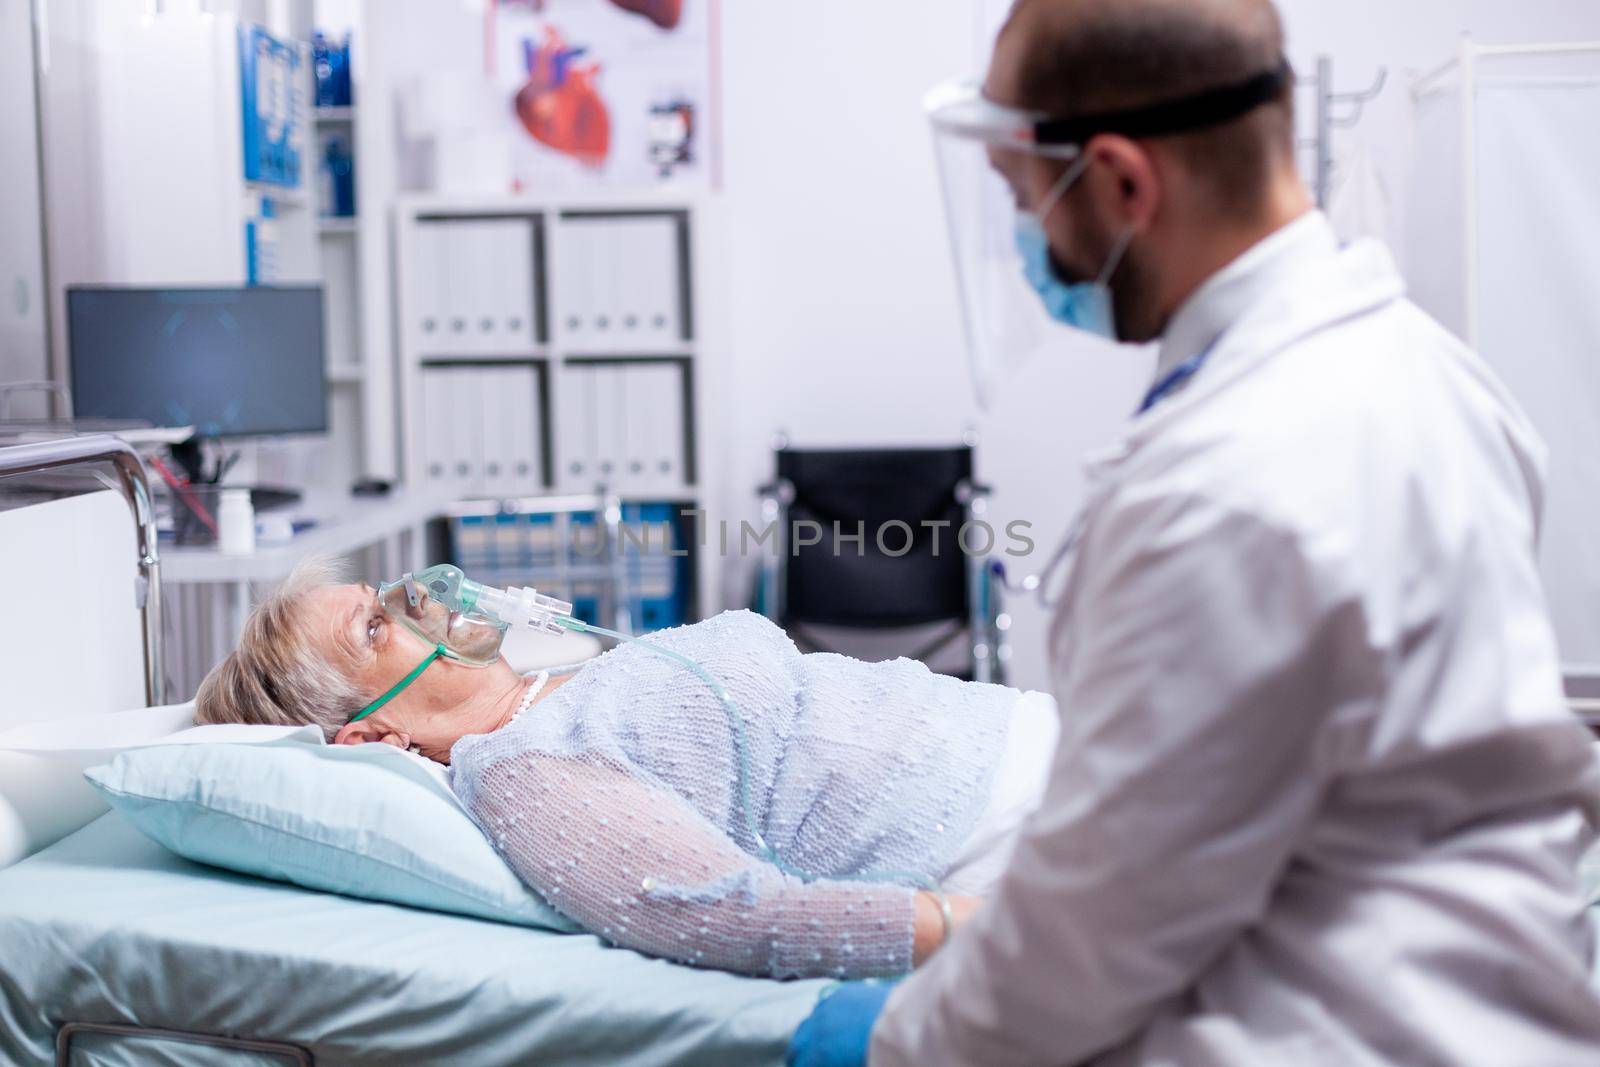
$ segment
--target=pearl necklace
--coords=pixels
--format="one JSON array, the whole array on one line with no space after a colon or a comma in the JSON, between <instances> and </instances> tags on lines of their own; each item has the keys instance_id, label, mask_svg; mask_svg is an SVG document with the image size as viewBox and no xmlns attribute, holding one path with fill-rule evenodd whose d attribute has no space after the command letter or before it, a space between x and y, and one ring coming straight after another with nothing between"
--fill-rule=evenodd
<instances>
[{"instance_id":1,"label":"pearl necklace","mask_svg":"<svg viewBox=\"0 0 1600 1067\"><path fill-rule=\"evenodd\" d=\"M513 722L529 709L543 689L549 677L549 671L540 671L529 683L521 699L517 708L508 722Z\"/></svg>"}]
</instances>

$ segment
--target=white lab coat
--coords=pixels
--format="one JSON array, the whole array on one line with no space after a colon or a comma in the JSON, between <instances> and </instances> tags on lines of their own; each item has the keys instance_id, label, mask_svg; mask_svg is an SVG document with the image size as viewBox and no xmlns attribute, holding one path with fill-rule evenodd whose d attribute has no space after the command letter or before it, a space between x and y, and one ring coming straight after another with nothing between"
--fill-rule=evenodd
<instances>
[{"instance_id":1,"label":"white lab coat","mask_svg":"<svg viewBox=\"0 0 1600 1067\"><path fill-rule=\"evenodd\" d=\"M1063 731L1043 803L1026 824L999 890L966 929L896 990L872 1035L871 1067L1040 1064L1299 1067L1492 1064L1496 1067L1600 1063L1600 1003L1590 985L1593 943L1574 872L1600 818L1600 783L1589 739L1567 710L1535 565L1542 445L1482 363L1410 304L1386 251L1370 242L1337 251L1330 234L1324 251L1270 274L1185 390L1130 423L1123 440L1092 464L1084 524L1049 640Z\"/></svg>"}]
</instances>

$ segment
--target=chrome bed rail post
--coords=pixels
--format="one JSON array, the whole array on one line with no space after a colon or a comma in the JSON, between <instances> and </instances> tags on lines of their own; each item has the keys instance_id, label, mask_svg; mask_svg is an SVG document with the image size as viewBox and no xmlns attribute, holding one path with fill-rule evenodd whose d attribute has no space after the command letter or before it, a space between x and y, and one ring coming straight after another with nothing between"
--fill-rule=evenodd
<instances>
[{"instance_id":1,"label":"chrome bed rail post","mask_svg":"<svg viewBox=\"0 0 1600 1067\"><path fill-rule=\"evenodd\" d=\"M144 649L146 700L151 705L160 704L165 694L161 650L161 585L155 514L148 479L139 455L131 445L113 435L97 434L0 447L0 478L80 466L109 465L116 471L117 483L135 522L138 556L135 596L141 616Z\"/></svg>"},{"instance_id":2,"label":"chrome bed rail post","mask_svg":"<svg viewBox=\"0 0 1600 1067\"><path fill-rule=\"evenodd\" d=\"M142 1039L164 1040L241 1052L253 1052L276 1058L296 1067L314 1067L313 1055L301 1046L273 1040L259 1040L128 1024L109 1023L69 1022L60 1027L57 1035L55 1067L71 1067L73 1038L79 1034L96 1034L133 1040Z\"/></svg>"}]
</instances>

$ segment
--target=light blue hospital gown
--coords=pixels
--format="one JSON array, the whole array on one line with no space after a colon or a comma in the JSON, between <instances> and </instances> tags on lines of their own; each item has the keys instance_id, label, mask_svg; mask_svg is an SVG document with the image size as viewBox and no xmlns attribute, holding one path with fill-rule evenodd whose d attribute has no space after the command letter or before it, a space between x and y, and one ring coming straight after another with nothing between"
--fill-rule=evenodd
<instances>
[{"instance_id":1,"label":"light blue hospital gown","mask_svg":"<svg viewBox=\"0 0 1600 1067\"><path fill-rule=\"evenodd\" d=\"M511 723L492 734L465 736L452 749L452 787L519 876L565 915L615 944L692 964L777 977L832 975L856 977L905 973L912 966L913 880L844 881L840 877L889 870L938 877L949 867L985 807L1017 691L940 676L910 659L871 664L832 654L801 654L783 631L761 616L741 611L653 634L649 639L697 660L732 693L745 721L754 817L762 835L789 867L817 878L802 881L763 859L743 817L729 715L705 683L685 668L636 645L624 644L602 655Z\"/></svg>"}]
</instances>

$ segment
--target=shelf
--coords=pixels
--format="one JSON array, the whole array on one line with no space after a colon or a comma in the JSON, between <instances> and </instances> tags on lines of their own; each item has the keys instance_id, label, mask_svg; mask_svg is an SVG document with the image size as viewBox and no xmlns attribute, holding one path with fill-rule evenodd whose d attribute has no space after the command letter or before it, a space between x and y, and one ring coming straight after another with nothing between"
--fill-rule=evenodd
<instances>
[{"instance_id":1,"label":"shelf","mask_svg":"<svg viewBox=\"0 0 1600 1067\"><path fill-rule=\"evenodd\" d=\"M418 362L424 366L432 366L454 364L477 364L503 362L513 362L524 363L534 361L548 361L550 357L547 349L503 351L478 354L454 353L432 353L418 357Z\"/></svg>"},{"instance_id":2,"label":"shelf","mask_svg":"<svg viewBox=\"0 0 1600 1067\"><path fill-rule=\"evenodd\" d=\"M365 368L358 364L346 364L344 365L329 365L326 369L326 380L331 384L359 384L365 380Z\"/></svg>"},{"instance_id":3,"label":"shelf","mask_svg":"<svg viewBox=\"0 0 1600 1067\"><path fill-rule=\"evenodd\" d=\"M356 110L354 106L314 107L315 120L317 123L330 124L350 123L356 119Z\"/></svg>"},{"instance_id":4,"label":"shelf","mask_svg":"<svg viewBox=\"0 0 1600 1067\"><path fill-rule=\"evenodd\" d=\"M291 188L270 183L254 181L246 181L245 186L247 194L254 198L270 199L281 205L298 208L309 206L311 200L304 188L298 187Z\"/></svg>"},{"instance_id":5,"label":"shelf","mask_svg":"<svg viewBox=\"0 0 1600 1067\"><path fill-rule=\"evenodd\" d=\"M694 359L691 345L688 350L672 350L629 352L587 353L564 353L561 361L567 365L635 363L681 362Z\"/></svg>"},{"instance_id":6,"label":"shelf","mask_svg":"<svg viewBox=\"0 0 1600 1067\"><path fill-rule=\"evenodd\" d=\"M359 231L359 218L352 216L321 216L317 223L319 232L325 234L353 234Z\"/></svg>"}]
</instances>

